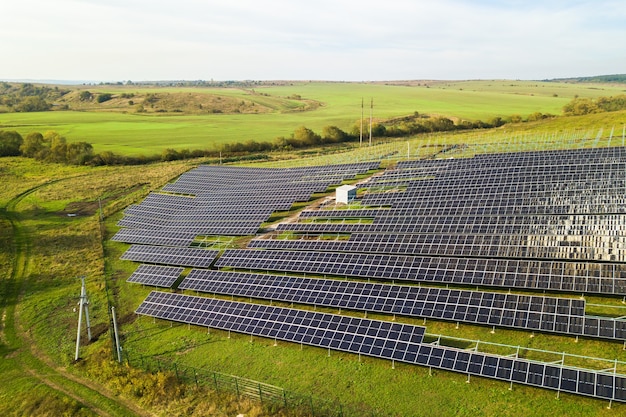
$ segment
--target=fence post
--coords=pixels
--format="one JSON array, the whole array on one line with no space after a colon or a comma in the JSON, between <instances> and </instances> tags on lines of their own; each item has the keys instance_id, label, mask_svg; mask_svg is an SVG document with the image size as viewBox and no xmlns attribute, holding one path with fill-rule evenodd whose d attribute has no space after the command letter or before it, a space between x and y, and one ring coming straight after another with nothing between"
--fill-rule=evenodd
<instances>
[{"instance_id":1,"label":"fence post","mask_svg":"<svg viewBox=\"0 0 626 417\"><path fill-rule=\"evenodd\" d=\"M213 372L213 377L217 393L218 391L219 393L219 390L216 374L217 373Z\"/></svg>"},{"instance_id":2,"label":"fence post","mask_svg":"<svg viewBox=\"0 0 626 417\"><path fill-rule=\"evenodd\" d=\"M180 382L180 379L178 371L177 364L174 362L173 364L175 372L176 377L179 382Z\"/></svg>"},{"instance_id":3,"label":"fence post","mask_svg":"<svg viewBox=\"0 0 626 417\"><path fill-rule=\"evenodd\" d=\"M235 382L236 392L238 400L240 399L240 394L238 382L238 378L236 377L234 377Z\"/></svg>"},{"instance_id":4,"label":"fence post","mask_svg":"<svg viewBox=\"0 0 626 417\"><path fill-rule=\"evenodd\" d=\"M259 394L259 398L262 404L263 404L262 390L261 385L259 382L258 386Z\"/></svg>"}]
</instances>

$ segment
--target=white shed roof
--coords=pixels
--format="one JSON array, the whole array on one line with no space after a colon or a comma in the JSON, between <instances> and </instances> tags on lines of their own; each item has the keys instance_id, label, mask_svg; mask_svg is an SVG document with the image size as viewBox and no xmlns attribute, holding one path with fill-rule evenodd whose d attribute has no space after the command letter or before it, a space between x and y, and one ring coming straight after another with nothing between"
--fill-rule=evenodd
<instances>
[{"instance_id":1,"label":"white shed roof","mask_svg":"<svg viewBox=\"0 0 626 417\"><path fill-rule=\"evenodd\" d=\"M353 185L346 185L348 184L340 186L335 190L339 191L343 191L347 192L348 191L355 190L357 187Z\"/></svg>"}]
</instances>

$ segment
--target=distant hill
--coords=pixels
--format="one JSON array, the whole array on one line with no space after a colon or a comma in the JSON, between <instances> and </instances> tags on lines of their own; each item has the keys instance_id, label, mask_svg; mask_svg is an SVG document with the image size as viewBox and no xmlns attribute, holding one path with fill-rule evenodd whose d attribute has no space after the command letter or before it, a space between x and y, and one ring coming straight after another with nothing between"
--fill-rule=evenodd
<instances>
[{"instance_id":1,"label":"distant hill","mask_svg":"<svg viewBox=\"0 0 626 417\"><path fill-rule=\"evenodd\" d=\"M582 77L566 78L547 79L542 81L551 82L567 82L590 83L626 83L626 74L614 74L612 75L603 75Z\"/></svg>"}]
</instances>

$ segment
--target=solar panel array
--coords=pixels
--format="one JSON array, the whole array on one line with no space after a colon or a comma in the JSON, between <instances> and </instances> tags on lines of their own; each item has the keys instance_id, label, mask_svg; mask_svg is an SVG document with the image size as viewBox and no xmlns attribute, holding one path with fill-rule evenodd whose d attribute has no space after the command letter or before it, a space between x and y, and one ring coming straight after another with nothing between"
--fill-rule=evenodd
<instances>
[{"instance_id":1,"label":"solar panel array","mask_svg":"<svg viewBox=\"0 0 626 417\"><path fill-rule=\"evenodd\" d=\"M220 254L178 254L134 244L122 258L142 262L195 267L177 288L207 293L427 318L622 341L626 339L626 320L585 315L585 301L571 296L545 296L546 291L626 296L626 150L619 148L602 149L483 155L474 158L402 162L360 186L367 192L359 200L364 210L322 209L303 211L298 221L281 224L274 233L251 241L246 249L229 249ZM368 320L300 310L174 294L153 292L137 310L138 314L423 365L612 400L626 401L626 377L617 373L576 368L423 343L424 328ZM309 200L312 193L326 190L329 184L374 168L379 164L351 164L333 167L319 167L285 170L201 166L163 188L164 192L184 195L153 193L143 203L128 208L119 225L125 227L113 240L167 246L189 246L197 235L255 233L274 210L286 210L296 201ZM544 292L537 296L488 291L493 287ZM358 282L350 278L392 281L388 283ZM340 277L346 280L306 278L310 275ZM266 275L273 271L299 276ZM478 287L471 291L447 286ZM421 284L446 285L427 288Z\"/></svg>"},{"instance_id":2,"label":"solar panel array","mask_svg":"<svg viewBox=\"0 0 626 417\"><path fill-rule=\"evenodd\" d=\"M517 357L508 357L480 352L471 352L461 349L423 343L424 328L417 326L262 305L204 298L170 293L152 292L138 308L136 313L161 319L260 336L331 349L344 351L474 375L610 400L626 402L626 376L604 371L585 370L558 364L541 363Z\"/></svg>"},{"instance_id":3,"label":"solar panel array","mask_svg":"<svg viewBox=\"0 0 626 417\"><path fill-rule=\"evenodd\" d=\"M626 168L624 152L618 148L592 150L560 151L546 153L534 152L515 154L483 155L467 159L432 161L410 161L400 162L395 170L389 170L364 186L370 187L385 186L406 186L406 192L369 194L363 198L363 203L369 205L390 205L396 208L415 205L415 201L419 201L421 206L438 206L455 210L457 206L472 208L500 209L499 214L533 214L546 213L553 214L568 213L573 214L626 213L626 180L622 174ZM412 179L419 176L422 180Z\"/></svg>"},{"instance_id":4,"label":"solar panel array","mask_svg":"<svg viewBox=\"0 0 626 417\"><path fill-rule=\"evenodd\" d=\"M170 246L189 246L195 237L201 235L218 235L245 236L255 234L273 212L289 210L296 201L308 201L314 193L324 191L331 185L378 168L379 164L370 162L330 166L284 169L239 168L218 166L201 166L184 174L175 182L165 186L162 192L184 194L180 195L152 193L141 203L128 208L117 226L125 227L114 236L113 240L128 243L140 243ZM175 237L180 232L180 239Z\"/></svg>"}]
</instances>

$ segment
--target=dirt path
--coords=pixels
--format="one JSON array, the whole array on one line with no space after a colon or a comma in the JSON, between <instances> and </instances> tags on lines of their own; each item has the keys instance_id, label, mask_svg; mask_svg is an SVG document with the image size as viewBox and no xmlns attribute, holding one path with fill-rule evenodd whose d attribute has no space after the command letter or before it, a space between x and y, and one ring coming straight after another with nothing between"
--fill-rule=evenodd
<instances>
[{"instance_id":1,"label":"dirt path","mask_svg":"<svg viewBox=\"0 0 626 417\"><path fill-rule=\"evenodd\" d=\"M30 375L53 390L73 399L96 414L102 416L148 416L152 415L131 402L115 395L99 384L71 373L55 365L52 360L41 351L23 330L20 325L16 307L20 301L29 272L30 254L32 245L28 231L20 221L17 205L27 196L42 188L64 179L47 182L23 192L8 202L4 208L0 208L0 216L4 217L11 224L14 243L14 258L11 273L1 283L4 287L5 296L1 308L0 315L2 322L0 328L0 340L12 350L11 357L2 360L12 360L22 373Z\"/></svg>"}]
</instances>

